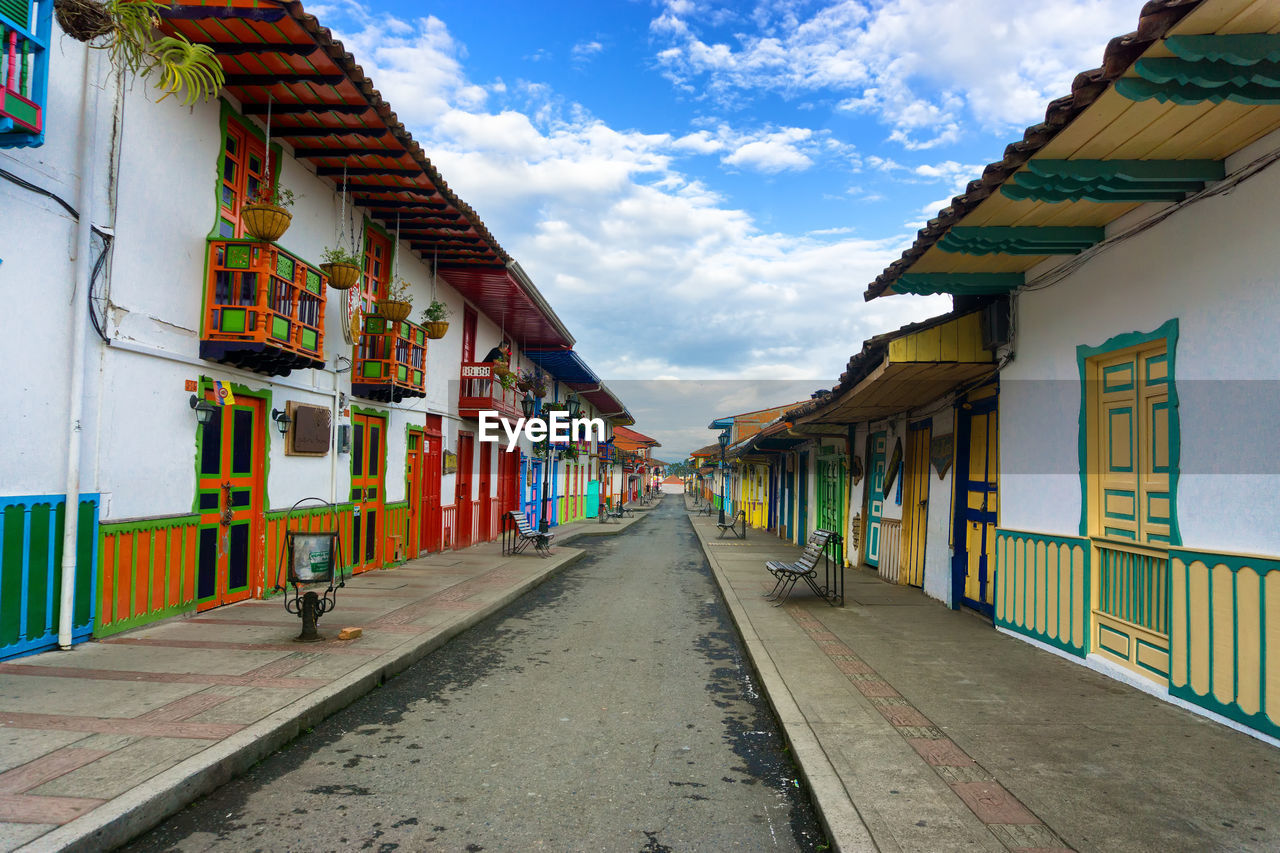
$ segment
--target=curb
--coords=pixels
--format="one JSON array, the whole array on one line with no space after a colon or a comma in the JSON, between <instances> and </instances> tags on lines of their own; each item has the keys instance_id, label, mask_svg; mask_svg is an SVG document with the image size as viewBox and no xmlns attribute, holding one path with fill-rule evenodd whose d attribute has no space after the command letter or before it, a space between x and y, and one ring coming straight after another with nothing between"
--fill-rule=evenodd
<instances>
[{"instance_id":1,"label":"curb","mask_svg":"<svg viewBox=\"0 0 1280 853\"><path fill-rule=\"evenodd\" d=\"M736 626L766 697L771 705L801 774L809 788L812 800L835 851L880 851L842 780L824 750L818 737L800 710L767 648L755 630L745 609L693 521L692 515L687 515L689 522Z\"/></svg>"},{"instance_id":2,"label":"curb","mask_svg":"<svg viewBox=\"0 0 1280 853\"><path fill-rule=\"evenodd\" d=\"M116 848L141 835L201 796L232 780L318 723L357 700L452 639L585 556L580 549L559 564L521 582L484 607L465 614L414 645L389 651L360 669L304 697L163 772L87 814L53 830L17 849L18 853L52 853L56 851L97 851ZM575 531L569 540L585 534Z\"/></svg>"}]
</instances>

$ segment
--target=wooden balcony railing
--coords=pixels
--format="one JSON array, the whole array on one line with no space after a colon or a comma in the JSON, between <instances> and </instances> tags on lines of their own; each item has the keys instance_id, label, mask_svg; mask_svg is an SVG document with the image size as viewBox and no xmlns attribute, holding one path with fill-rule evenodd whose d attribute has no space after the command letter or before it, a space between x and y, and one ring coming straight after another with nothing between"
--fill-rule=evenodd
<instances>
[{"instance_id":1,"label":"wooden balcony railing","mask_svg":"<svg viewBox=\"0 0 1280 853\"><path fill-rule=\"evenodd\" d=\"M477 419L481 411L491 411L516 420L522 416L518 392L514 387L506 389L492 372L492 363L484 362L465 362L461 364L459 398L459 415L464 418Z\"/></svg>"},{"instance_id":2,"label":"wooden balcony railing","mask_svg":"<svg viewBox=\"0 0 1280 853\"><path fill-rule=\"evenodd\" d=\"M38 145L43 141L44 113L47 85L47 46L51 24L52 0L29 4L26 0L17 0L11 3L0 3L0 147Z\"/></svg>"},{"instance_id":3,"label":"wooden balcony railing","mask_svg":"<svg viewBox=\"0 0 1280 853\"><path fill-rule=\"evenodd\" d=\"M385 402L395 402L407 397L425 397L426 334L423 328L409 321L393 322L378 316L365 316L362 334L356 346L352 382L352 392L355 396Z\"/></svg>"},{"instance_id":4,"label":"wooden balcony railing","mask_svg":"<svg viewBox=\"0 0 1280 853\"><path fill-rule=\"evenodd\" d=\"M201 357L269 375L286 375L293 369L324 367L324 315L327 281L321 270L299 259L274 244L250 239L218 239L209 241L209 277L206 288L203 330L200 351Z\"/></svg>"},{"instance_id":5,"label":"wooden balcony railing","mask_svg":"<svg viewBox=\"0 0 1280 853\"><path fill-rule=\"evenodd\" d=\"M1118 544L1098 542L1099 567L1098 608L1102 613L1128 622L1160 635L1168 635L1168 611L1170 587L1168 555Z\"/></svg>"}]
</instances>

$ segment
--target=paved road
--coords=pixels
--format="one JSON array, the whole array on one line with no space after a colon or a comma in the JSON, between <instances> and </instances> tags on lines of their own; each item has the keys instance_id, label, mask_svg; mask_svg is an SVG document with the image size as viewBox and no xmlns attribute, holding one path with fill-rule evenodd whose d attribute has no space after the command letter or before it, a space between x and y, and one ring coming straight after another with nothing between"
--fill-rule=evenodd
<instances>
[{"instance_id":1,"label":"paved road","mask_svg":"<svg viewBox=\"0 0 1280 853\"><path fill-rule=\"evenodd\" d=\"M588 556L233 782L180 813L128 849L135 850L556 850L660 851L813 850L823 843L821 829L785 752L777 727L755 685L737 638L678 501L671 499L619 537L587 542Z\"/></svg>"}]
</instances>

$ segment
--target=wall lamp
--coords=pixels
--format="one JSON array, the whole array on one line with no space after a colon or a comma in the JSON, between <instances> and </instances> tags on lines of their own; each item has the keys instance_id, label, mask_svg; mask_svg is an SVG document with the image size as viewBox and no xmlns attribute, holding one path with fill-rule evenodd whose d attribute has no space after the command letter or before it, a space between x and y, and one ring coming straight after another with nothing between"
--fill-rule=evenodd
<instances>
[{"instance_id":1,"label":"wall lamp","mask_svg":"<svg viewBox=\"0 0 1280 853\"><path fill-rule=\"evenodd\" d=\"M216 411L214 404L206 400L202 400L193 394L190 398L190 407L195 411L197 419L199 425L204 426L211 422Z\"/></svg>"},{"instance_id":2,"label":"wall lamp","mask_svg":"<svg viewBox=\"0 0 1280 853\"><path fill-rule=\"evenodd\" d=\"M293 421L286 411L283 412L274 408L273 407L271 415L272 420L276 423L279 434L283 437L287 435L289 428Z\"/></svg>"}]
</instances>

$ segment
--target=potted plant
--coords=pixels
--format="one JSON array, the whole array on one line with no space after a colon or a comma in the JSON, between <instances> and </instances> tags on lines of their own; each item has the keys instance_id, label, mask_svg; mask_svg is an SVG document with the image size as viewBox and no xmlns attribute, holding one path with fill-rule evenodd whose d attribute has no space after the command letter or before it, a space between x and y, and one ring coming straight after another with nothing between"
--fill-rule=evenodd
<instances>
[{"instance_id":1,"label":"potted plant","mask_svg":"<svg viewBox=\"0 0 1280 853\"><path fill-rule=\"evenodd\" d=\"M498 373L495 369L494 375L496 376L499 383L505 390L510 390L516 386L516 377L508 370L502 373Z\"/></svg>"},{"instance_id":2,"label":"potted plant","mask_svg":"<svg viewBox=\"0 0 1280 853\"><path fill-rule=\"evenodd\" d=\"M518 390L530 392L536 397L545 397L547 390L546 378L540 369L520 371L517 382Z\"/></svg>"},{"instance_id":3,"label":"potted plant","mask_svg":"<svg viewBox=\"0 0 1280 853\"><path fill-rule=\"evenodd\" d=\"M449 325L449 319L451 312L447 305L439 300L433 299L431 303L422 313L422 322L426 330L428 339L442 339L447 332Z\"/></svg>"},{"instance_id":4,"label":"potted plant","mask_svg":"<svg viewBox=\"0 0 1280 853\"><path fill-rule=\"evenodd\" d=\"M407 320L412 310L412 297L409 292L409 282L397 276L389 283L387 295L375 302L375 309L377 314L391 322L399 322Z\"/></svg>"},{"instance_id":5,"label":"potted plant","mask_svg":"<svg viewBox=\"0 0 1280 853\"><path fill-rule=\"evenodd\" d=\"M359 280L361 273L361 260L353 253L339 248L326 248L322 255L323 261L320 266L328 278L329 286L335 289L346 290L353 286Z\"/></svg>"},{"instance_id":6,"label":"potted plant","mask_svg":"<svg viewBox=\"0 0 1280 853\"><path fill-rule=\"evenodd\" d=\"M225 81L223 69L213 49L208 45L194 44L182 36L156 36L156 30L161 22L160 12L168 10L170 4L153 0L54 0L54 13L63 31L72 38L84 42L105 39L98 47L108 50L114 65L145 76L156 70L161 74L155 86L166 92L162 98L181 93L183 106L190 106L200 99L208 100L216 96Z\"/></svg>"},{"instance_id":7,"label":"potted plant","mask_svg":"<svg viewBox=\"0 0 1280 853\"><path fill-rule=\"evenodd\" d=\"M278 240L287 230L291 222L291 214L288 209L295 203L295 195L292 190L282 188L277 184L269 184L265 181L260 183L258 191L242 206L241 215L246 231L256 239L271 242Z\"/></svg>"}]
</instances>

